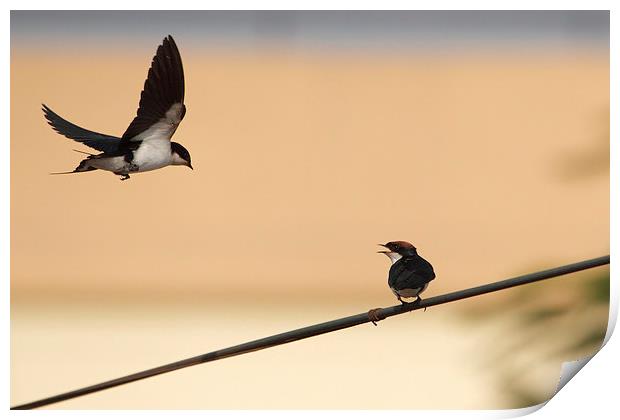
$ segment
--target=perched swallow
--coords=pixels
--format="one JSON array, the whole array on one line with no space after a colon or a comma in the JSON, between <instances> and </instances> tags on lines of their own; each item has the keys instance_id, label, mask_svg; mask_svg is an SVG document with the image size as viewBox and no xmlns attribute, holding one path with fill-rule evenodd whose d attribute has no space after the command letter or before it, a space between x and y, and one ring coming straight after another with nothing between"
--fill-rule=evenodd
<instances>
[{"instance_id":1,"label":"perched swallow","mask_svg":"<svg viewBox=\"0 0 620 420\"><path fill-rule=\"evenodd\" d=\"M389 273L388 280L388 285L401 303L406 303L402 298L410 298L417 297L416 302L421 300L420 295L427 287L429 282L435 278L435 274L432 265L418 254L416 248L410 243L403 241L396 241L378 245L388 248L386 251L377 251L384 254L389 257L392 263Z\"/></svg>"},{"instance_id":2,"label":"perched swallow","mask_svg":"<svg viewBox=\"0 0 620 420\"><path fill-rule=\"evenodd\" d=\"M173 38L169 35L158 48L151 65L142 91L137 114L121 138L87 130L75 125L60 117L43 103L43 112L48 122L56 132L101 152L100 154L91 154L79 164L75 170L62 173L76 173L97 170L105 170L121 176L121 180L128 179L130 173L150 171L170 165L182 165L192 168L189 151L179 143L171 142L171 138L182 120L186 112L184 101L184 75L181 57Z\"/></svg>"}]
</instances>

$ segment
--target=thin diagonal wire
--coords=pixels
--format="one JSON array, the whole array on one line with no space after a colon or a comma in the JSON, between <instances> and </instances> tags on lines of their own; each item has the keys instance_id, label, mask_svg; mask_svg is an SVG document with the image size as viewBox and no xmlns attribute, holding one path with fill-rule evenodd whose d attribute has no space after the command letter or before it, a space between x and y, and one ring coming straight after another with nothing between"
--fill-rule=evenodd
<instances>
[{"instance_id":1,"label":"thin diagonal wire","mask_svg":"<svg viewBox=\"0 0 620 420\"><path fill-rule=\"evenodd\" d=\"M346 317L274 335L171 363L75 390L32 402L15 406L10 409L32 409L90 394L121 385L192 366L256 351L347 328L373 321L367 312ZM600 257L529 274L425 299L417 302L404 304L375 310L376 319L383 319L408 312L485 294L556 277L604 265L610 264L610 255Z\"/></svg>"}]
</instances>

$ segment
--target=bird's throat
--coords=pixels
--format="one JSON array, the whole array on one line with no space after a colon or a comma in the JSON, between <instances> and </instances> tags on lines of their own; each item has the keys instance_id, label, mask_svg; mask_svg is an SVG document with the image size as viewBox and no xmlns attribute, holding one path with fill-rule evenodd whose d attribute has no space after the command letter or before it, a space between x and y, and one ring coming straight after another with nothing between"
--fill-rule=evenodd
<instances>
[{"instance_id":1,"label":"bird's throat","mask_svg":"<svg viewBox=\"0 0 620 420\"><path fill-rule=\"evenodd\" d=\"M392 265L402 258L402 257L403 256L398 253L394 252L390 252L385 254L390 258Z\"/></svg>"}]
</instances>

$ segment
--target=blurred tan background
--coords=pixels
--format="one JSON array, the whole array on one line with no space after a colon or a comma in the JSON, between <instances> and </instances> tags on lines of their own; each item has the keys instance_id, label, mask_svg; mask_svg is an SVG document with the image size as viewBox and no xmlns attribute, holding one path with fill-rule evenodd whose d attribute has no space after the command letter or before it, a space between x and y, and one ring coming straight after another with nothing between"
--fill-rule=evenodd
<instances>
[{"instance_id":1,"label":"blurred tan background","mask_svg":"<svg viewBox=\"0 0 620 420\"><path fill-rule=\"evenodd\" d=\"M448 38L421 48L391 48L324 41L285 43L288 31L261 38L260 30L236 37L234 44L201 42L200 16L185 20L177 13L171 27L132 35L120 11L94 22L116 22L114 35L87 25L94 12L85 15L12 13L11 100L11 404L22 403L147 368L290 329L397 303L386 285L389 260L375 253L379 242L408 239L435 267L438 276L424 295L430 296L609 253L609 61L606 37L554 39L523 25L524 40L480 40L455 47ZM607 324L607 270L598 270L444 306L260 352L192 368L52 406L56 408L514 408L548 399L557 383L561 361L591 353L599 344ZM86 148L52 132L39 110L42 101L69 121L96 131L120 136L133 117L150 61L160 40L169 32L177 39L185 69L187 114L174 139L190 149L195 171L177 167L136 175L124 182L105 172L57 176L48 173L74 169ZM295 15L303 29L338 19ZM409 38L388 32L389 36L367 35L369 39ZM279 27L258 13L262 28ZM60 18L68 27L46 33ZM242 28L245 16L229 28ZM348 27L354 39L357 19ZM85 31L83 40L69 31Z\"/></svg>"}]
</instances>

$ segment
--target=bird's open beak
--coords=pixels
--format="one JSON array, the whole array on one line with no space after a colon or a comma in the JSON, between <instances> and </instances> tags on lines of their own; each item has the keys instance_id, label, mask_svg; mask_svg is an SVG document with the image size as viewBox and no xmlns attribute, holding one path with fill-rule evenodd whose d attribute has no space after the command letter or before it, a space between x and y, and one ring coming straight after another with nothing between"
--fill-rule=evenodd
<instances>
[{"instance_id":1,"label":"bird's open beak","mask_svg":"<svg viewBox=\"0 0 620 420\"><path fill-rule=\"evenodd\" d=\"M381 250L376 252L378 253L382 253L386 254L392 251L388 250L390 249L386 250ZM386 247L386 245L382 244L378 244L378 246Z\"/></svg>"}]
</instances>

